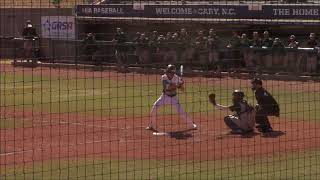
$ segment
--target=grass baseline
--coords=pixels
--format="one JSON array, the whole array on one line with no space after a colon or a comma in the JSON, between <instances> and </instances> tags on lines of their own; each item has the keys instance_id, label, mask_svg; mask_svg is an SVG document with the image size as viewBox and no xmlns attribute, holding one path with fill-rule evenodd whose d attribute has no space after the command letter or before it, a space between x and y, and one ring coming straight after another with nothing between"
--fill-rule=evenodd
<instances>
[{"instance_id":1,"label":"grass baseline","mask_svg":"<svg viewBox=\"0 0 320 180\"><path fill-rule=\"evenodd\" d=\"M287 154L279 154L261 155L261 157L240 157L233 159L229 159L210 161L189 161L157 160L131 160L121 160L91 159L79 159L55 161L48 161L20 167L11 168L9 167L0 169L0 178L11 179L74 179L78 178L83 179L182 179L190 178L195 179L284 179L319 179L320 175L319 171L320 165L320 150L311 150L309 151L304 151Z\"/></svg>"}]
</instances>

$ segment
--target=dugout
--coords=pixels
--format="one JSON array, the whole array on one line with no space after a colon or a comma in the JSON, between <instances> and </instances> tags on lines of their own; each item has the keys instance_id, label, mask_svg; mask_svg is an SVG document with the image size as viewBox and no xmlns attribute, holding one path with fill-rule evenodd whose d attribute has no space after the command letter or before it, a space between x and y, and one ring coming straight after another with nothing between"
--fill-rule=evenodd
<instances>
[{"instance_id":1,"label":"dugout","mask_svg":"<svg viewBox=\"0 0 320 180\"><path fill-rule=\"evenodd\" d=\"M131 18L125 19L94 18L86 17L77 17L78 38L81 39L87 32L94 32L99 40L111 40L117 27L121 28L126 32L129 37L134 37L135 32L151 32L156 30L160 33L170 32L174 32L178 31L182 28L186 28L189 34L190 35L194 35L201 30L207 32L211 28L215 29L218 35L224 38L228 38L233 31L236 31L240 33L246 33L250 36L254 30L263 33L263 31L267 30L274 36L285 38L292 34L302 38L312 32L318 33L320 32L320 28L319 24L313 24L293 23L295 22L287 23L274 22L272 23L266 22L260 23L256 23L252 21L242 22L236 20L232 22L214 21L205 21L183 20L166 20L130 19Z\"/></svg>"},{"instance_id":2,"label":"dugout","mask_svg":"<svg viewBox=\"0 0 320 180\"><path fill-rule=\"evenodd\" d=\"M107 41L111 41L117 27L122 28L126 33L130 41L133 40L136 32L146 33L150 33L155 30L159 32L159 34L164 34L167 32L176 32L185 27L190 35L195 37L197 32L201 30L207 32L210 28L214 28L218 35L224 40L224 44L221 46L225 46L233 30L242 33L247 33L250 38L253 31L257 31L262 34L266 29L271 33L272 37L279 37L285 41L290 34L295 34L298 38L303 39L307 37L310 32L319 32L319 26L315 26L311 24L304 25L294 24L286 24L268 23L266 22L258 24L252 21L247 21L243 22L235 20L230 22L219 20L221 21L211 20L212 21L204 20L180 19L174 18L167 20L160 19L136 18L106 18L102 17L98 18L88 17L77 17L78 38L82 39L86 33L92 32L96 34L97 40ZM110 58L103 58L110 60L114 59L113 54L114 50L110 42L103 45L103 56L107 56ZM223 50L219 58L232 61L232 65L241 58L237 52L233 53L236 57L230 57L230 52ZM132 55L130 59L135 59Z\"/></svg>"}]
</instances>

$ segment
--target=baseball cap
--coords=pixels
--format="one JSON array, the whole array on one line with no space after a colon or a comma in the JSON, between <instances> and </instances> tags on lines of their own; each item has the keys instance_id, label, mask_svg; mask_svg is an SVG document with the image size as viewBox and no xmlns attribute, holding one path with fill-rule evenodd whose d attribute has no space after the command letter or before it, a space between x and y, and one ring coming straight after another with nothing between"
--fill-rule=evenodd
<instances>
[{"instance_id":1,"label":"baseball cap","mask_svg":"<svg viewBox=\"0 0 320 180\"><path fill-rule=\"evenodd\" d=\"M262 85L262 80L259 78L254 78L251 82L251 84L255 84Z\"/></svg>"}]
</instances>

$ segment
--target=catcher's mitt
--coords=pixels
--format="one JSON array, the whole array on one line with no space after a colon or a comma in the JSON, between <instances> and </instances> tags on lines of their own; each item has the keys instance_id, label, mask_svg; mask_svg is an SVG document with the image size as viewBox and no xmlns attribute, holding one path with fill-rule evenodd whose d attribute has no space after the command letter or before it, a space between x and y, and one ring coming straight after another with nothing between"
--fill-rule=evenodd
<instances>
[{"instance_id":1,"label":"catcher's mitt","mask_svg":"<svg viewBox=\"0 0 320 180\"><path fill-rule=\"evenodd\" d=\"M210 95L209 93L209 101L214 105L216 105L215 94L211 93Z\"/></svg>"}]
</instances>

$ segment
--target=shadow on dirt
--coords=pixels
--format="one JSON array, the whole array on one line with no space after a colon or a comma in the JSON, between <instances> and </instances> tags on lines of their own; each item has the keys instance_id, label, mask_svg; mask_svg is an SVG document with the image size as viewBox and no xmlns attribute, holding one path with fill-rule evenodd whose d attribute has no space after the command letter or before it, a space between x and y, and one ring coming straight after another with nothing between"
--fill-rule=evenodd
<instances>
[{"instance_id":1,"label":"shadow on dirt","mask_svg":"<svg viewBox=\"0 0 320 180\"><path fill-rule=\"evenodd\" d=\"M190 138L194 137L193 136L193 135L194 134L190 133L190 129L189 131L181 131L169 132L168 134L170 138L173 138L179 140L184 140Z\"/></svg>"},{"instance_id":2,"label":"shadow on dirt","mask_svg":"<svg viewBox=\"0 0 320 180\"><path fill-rule=\"evenodd\" d=\"M264 138L276 138L286 134L285 132L281 131L274 131L267 133L262 133L264 134L257 132L252 132L244 134L234 134L229 132L224 134L219 135L215 138L217 139L234 138L254 138L254 137L259 135Z\"/></svg>"},{"instance_id":3,"label":"shadow on dirt","mask_svg":"<svg viewBox=\"0 0 320 180\"><path fill-rule=\"evenodd\" d=\"M286 134L285 132L281 131L272 131L272 132L261 134L262 137L267 138L276 138Z\"/></svg>"}]
</instances>

